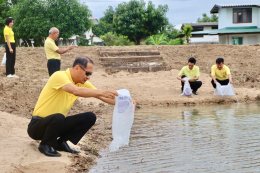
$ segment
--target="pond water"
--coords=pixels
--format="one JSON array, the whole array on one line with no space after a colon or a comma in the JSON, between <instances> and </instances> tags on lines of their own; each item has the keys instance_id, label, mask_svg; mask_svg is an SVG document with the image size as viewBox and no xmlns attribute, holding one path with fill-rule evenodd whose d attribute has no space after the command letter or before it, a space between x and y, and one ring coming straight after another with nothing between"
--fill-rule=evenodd
<instances>
[{"instance_id":1,"label":"pond water","mask_svg":"<svg viewBox=\"0 0 260 173\"><path fill-rule=\"evenodd\" d=\"M207 106L177 107L161 109L140 110L136 112L135 119L131 134L130 142L129 146L123 147L119 151L110 153L107 149L101 152L101 157L97 160L97 165L92 168L91 173L174 173L253 173L260 172L260 102L253 104L215 105Z\"/></svg>"}]
</instances>

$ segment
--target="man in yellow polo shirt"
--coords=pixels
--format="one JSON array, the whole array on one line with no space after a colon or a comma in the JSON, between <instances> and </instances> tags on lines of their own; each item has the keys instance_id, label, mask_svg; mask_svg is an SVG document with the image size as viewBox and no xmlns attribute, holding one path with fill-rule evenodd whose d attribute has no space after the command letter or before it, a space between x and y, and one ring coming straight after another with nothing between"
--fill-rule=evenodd
<instances>
[{"instance_id":1,"label":"man in yellow polo shirt","mask_svg":"<svg viewBox=\"0 0 260 173\"><path fill-rule=\"evenodd\" d=\"M200 81L198 81L200 74L199 67L195 65L196 63L196 59L194 57L190 57L188 60L188 65L183 67L179 73L177 79L181 80L181 85L182 85L181 89L183 92L184 82L186 82L182 79L185 77L188 77L189 79L190 86L194 95L197 95L197 90L202 86L202 82Z\"/></svg>"},{"instance_id":2,"label":"man in yellow polo shirt","mask_svg":"<svg viewBox=\"0 0 260 173\"><path fill-rule=\"evenodd\" d=\"M220 57L216 59L216 64L214 65L212 65L211 70L211 74L212 80L211 82L213 87L216 88L216 84L217 82L221 84L222 85L228 85L230 82L231 84L233 83L229 67L225 65L224 64L224 59L221 57Z\"/></svg>"},{"instance_id":3,"label":"man in yellow polo shirt","mask_svg":"<svg viewBox=\"0 0 260 173\"><path fill-rule=\"evenodd\" d=\"M88 81L93 71L93 62L90 58L84 57L79 57L74 60L73 67L63 71L57 71L50 77L47 83L42 90L39 97L33 112L32 117L27 130L30 137L35 140L41 140L39 147L38 146L39 151L48 156L52 156L57 157L61 155L58 151L63 151L73 153L78 153L77 151L69 147L67 143L68 140L76 145L85 134L95 123L96 119L96 115L91 112L87 112L69 116L67 115L74 103L78 97L92 97L97 98L109 104L114 104L115 102L116 91L99 90Z\"/></svg>"},{"instance_id":4,"label":"man in yellow polo shirt","mask_svg":"<svg viewBox=\"0 0 260 173\"><path fill-rule=\"evenodd\" d=\"M44 48L47 59L48 60L47 65L49 76L50 76L55 72L60 70L61 58L60 54L63 54L74 48L76 46L70 45L69 47L62 49L57 46L55 42L55 40L57 40L59 36L59 32L58 28L54 27L52 27L49 31L49 35L45 41Z\"/></svg>"}]
</instances>

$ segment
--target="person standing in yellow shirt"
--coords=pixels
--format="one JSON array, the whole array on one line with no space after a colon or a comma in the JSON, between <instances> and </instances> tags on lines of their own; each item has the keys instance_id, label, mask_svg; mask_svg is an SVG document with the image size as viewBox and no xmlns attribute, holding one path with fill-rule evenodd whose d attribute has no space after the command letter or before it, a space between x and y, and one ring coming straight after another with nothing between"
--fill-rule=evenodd
<instances>
[{"instance_id":1,"label":"person standing in yellow shirt","mask_svg":"<svg viewBox=\"0 0 260 173\"><path fill-rule=\"evenodd\" d=\"M14 33L12 29L14 24L14 20L12 17L8 17L6 20L5 25L6 23L4 30L5 47L6 53L6 76L9 78L14 78L12 77L18 78L17 74L16 76L15 74L15 70L14 65L15 67L16 53L16 47L15 42Z\"/></svg>"},{"instance_id":2,"label":"person standing in yellow shirt","mask_svg":"<svg viewBox=\"0 0 260 173\"><path fill-rule=\"evenodd\" d=\"M74 48L76 46L71 45L66 48L61 49L55 44L55 40L57 40L59 36L59 29L55 27L52 27L49 31L49 35L45 41L44 48L47 59L48 60L47 65L49 76L50 76L55 72L60 70L61 58L60 54L63 54Z\"/></svg>"},{"instance_id":3,"label":"person standing in yellow shirt","mask_svg":"<svg viewBox=\"0 0 260 173\"><path fill-rule=\"evenodd\" d=\"M231 84L233 83L231 74L230 70L228 66L224 65L224 59L221 57L220 57L216 59L216 64L211 66L211 75L212 79L211 82L213 87L216 88L216 84L217 82L221 84L219 85L228 85L230 82Z\"/></svg>"},{"instance_id":4,"label":"person standing in yellow shirt","mask_svg":"<svg viewBox=\"0 0 260 173\"><path fill-rule=\"evenodd\" d=\"M190 57L188 61L188 65L183 67L179 73L177 79L181 80L181 85L182 85L181 89L183 92L184 82L186 82L182 79L185 77L188 77L189 79L190 86L194 95L197 95L197 90L202 86L202 82L200 81L198 81L200 74L199 67L195 65L196 63L196 59L194 57Z\"/></svg>"},{"instance_id":5,"label":"person standing in yellow shirt","mask_svg":"<svg viewBox=\"0 0 260 173\"><path fill-rule=\"evenodd\" d=\"M74 60L73 66L65 71L57 71L51 76L42 90L32 114L32 118L28 126L27 132L32 139L41 141L38 148L40 152L48 156L58 157L62 155L57 151L63 151L75 154L79 152L69 147L66 141L70 141L76 145L87 132L96 122L96 115L92 112L86 112L70 116L66 116L76 100L80 97L88 98L89 97L93 97L110 104L115 104L115 96L117 96L117 92L112 90L102 90L96 89L96 87L88 81L93 72L94 64L90 58L86 57L79 57Z\"/></svg>"}]
</instances>

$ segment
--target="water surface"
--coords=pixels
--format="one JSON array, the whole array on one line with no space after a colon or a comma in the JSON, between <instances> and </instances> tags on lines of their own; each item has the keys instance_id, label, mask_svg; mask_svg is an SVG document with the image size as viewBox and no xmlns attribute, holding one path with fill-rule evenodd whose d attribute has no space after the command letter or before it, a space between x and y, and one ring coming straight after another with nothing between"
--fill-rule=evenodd
<instances>
[{"instance_id":1,"label":"water surface","mask_svg":"<svg viewBox=\"0 0 260 173\"><path fill-rule=\"evenodd\" d=\"M166 109L141 110L136 112L135 119L131 134L130 145L122 148L119 151L110 153L107 149L101 153L101 158L98 160L97 165L89 172L96 173L149 173L212 173L260 173L260 103L254 104L245 104L181 107Z\"/></svg>"}]
</instances>

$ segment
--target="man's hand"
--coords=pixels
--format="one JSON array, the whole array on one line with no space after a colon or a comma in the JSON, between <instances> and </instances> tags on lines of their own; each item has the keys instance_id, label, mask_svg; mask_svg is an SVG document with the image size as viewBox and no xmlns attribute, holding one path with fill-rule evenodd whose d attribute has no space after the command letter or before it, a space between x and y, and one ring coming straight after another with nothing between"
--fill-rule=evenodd
<instances>
[{"instance_id":1,"label":"man's hand","mask_svg":"<svg viewBox=\"0 0 260 173\"><path fill-rule=\"evenodd\" d=\"M107 90L103 91L102 90L101 97L103 97L113 99L117 96L118 96L118 93L116 91L112 91Z\"/></svg>"},{"instance_id":2,"label":"man's hand","mask_svg":"<svg viewBox=\"0 0 260 173\"><path fill-rule=\"evenodd\" d=\"M71 50L77 47L76 45L70 45L68 48L68 50Z\"/></svg>"},{"instance_id":3,"label":"man's hand","mask_svg":"<svg viewBox=\"0 0 260 173\"><path fill-rule=\"evenodd\" d=\"M11 48L9 49L10 53L13 53L13 49Z\"/></svg>"}]
</instances>

